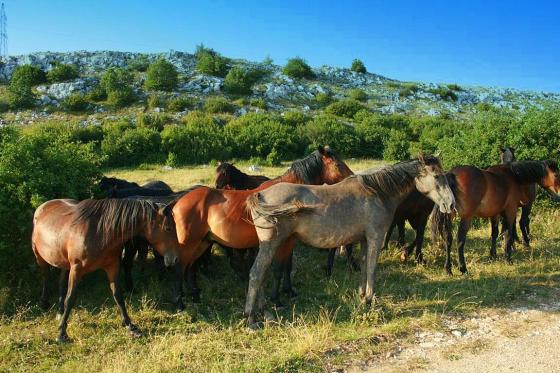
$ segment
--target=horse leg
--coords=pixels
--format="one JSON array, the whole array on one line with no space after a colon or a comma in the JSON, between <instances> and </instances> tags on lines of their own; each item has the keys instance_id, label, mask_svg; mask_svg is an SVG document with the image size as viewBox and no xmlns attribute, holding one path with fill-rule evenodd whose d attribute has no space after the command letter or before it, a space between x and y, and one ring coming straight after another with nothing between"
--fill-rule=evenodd
<instances>
[{"instance_id":1,"label":"horse leg","mask_svg":"<svg viewBox=\"0 0 560 373\"><path fill-rule=\"evenodd\" d=\"M128 292L132 292L134 287L132 276L132 269L134 257L135 257L138 250L133 240L129 241L124 244L124 255L122 261L124 271L125 283L125 287Z\"/></svg>"},{"instance_id":2,"label":"horse leg","mask_svg":"<svg viewBox=\"0 0 560 373\"><path fill-rule=\"evenodd\" d=\"M490 257L493 259L497 258L496 257L496 243L499 232L499 217L494 217L490 219L491 225L491 240ZM503 219L502 222L503 224Z\"/></svg>"},{"instance_id":3,"label":"horse leg","mask_svg":"<svg viewBox=\"0 0 560 373\"><path fill-rule=\"evenodd\" d=\"M68 277L69 271L66 269L61 269L59 277L59 289L58 308L57 319L61 318L64 312L64 301L68 288Z\"/></svg>"},{"instance_id":4,"label":"horse leg","mask_svg":"<svg viewBox=\"0 0 560 373\"><path fill-rule=\"evenodd\" d=\"M387 249L389 245L390 239L392 235L394 229L397 224L394 220L386 233L382 249ZM400 225L399 227L399 240L400 238Z\"/></svg>"},{"instance_id":5,"label":"horse leg","mask_svg":"<svg viewBox=\"0 0 560 373\"><path fill-rule=\"evenodd\" d=\"M397 244L400 248L401 247L405 245L405 221L403 218L402 220L398 222L397 227L398 225L398 235Z\"/></svg>"},{"instance_id":6,"label":"horse leg","mask_svg":"<svg viewBox=\"0 0 560 373\"><path fill-rule=\"evenodd\" d=\"M383 240L383 235L375 234L367 238L367 249L368 253L367 258L367 279L365 297L366 304L371 304L374 294L374 287L375 275L377 264L378 257L381 247Z\"/></svg>"},{"instance_id":7,"label":"horse leg","mask_svg":"<svg viewBox=\"0 0 560 373\"><path fill-rule=\"evenodd\" d=\"M522 207L522 211L520 221L519 223L521 232L523 237L523 242L525 247L529 247L530 245L529 231L530 215L532 205L530 204Z\"/></svg>"},{"instance_id":8,"label":"horse leg","mask_svg":"<svg viewBox=\"0 0 560 373\"><path fill-rule=\"evenodd\" d=\"M109 281L109 285L113 295L115 301L119 308L122 320L122 326L127 328L129 332L132 337L140 337L141 333L137 326L132 323L128 314L125 303L119 283L119 267L118 260L115 260L115 262L110 264L105 270Z\"/></svg>"},{"instance_id":9,"label":"horse leg","mask_svg":"<svg viewBox=\"0 0 560 373\"><path fill-rule=\"evenodd\" d=\"M295 292L291 286L291 275L293 255L293 246L296 240L292 238L288 238L276 251L275 257L273 261L273 280L271 296L271 300L278 307L283 306L279 300L279 289L283 277L283 291L291 297L295 297Z\"/></svg>"},{"instance_id":10,"label":"horse leg","mask_svg":"<svg viewBox=\"0 0 560 373\"><path fill-rule=\"evenodd\" d=\"M282 289L284 294L287 294L290 298L294 298L298 295L293 288L291 280L292 279L293 257L293 244L291 244L292 248L290 252L289 256L285 263L284 270L283 285ZM294 242L296 241L291 241Z\"/></svg>"},{"instance_id":11,"label":"horse leg","mask_svg":"<svg viewBox=\"0 0 560 373\"><path fill-rule=\"evenodd\" d=\"M332 275L332 271L334 263L334 260L337 248L330 248L328 254L326 268L326 276L329 277Z\"/></svg>"},{"instance_id":12,"label":"horse leg","mask_svg":"<svg viewBox=\"0 0 560 373\"><path fill-rule=\"evenodd\" d=\"M250 327L254 326L254 311L257 295L260 300L262 293L261 289L267 269L269 268L274 257L277 249L281 242L278 238L270 241L261 242L258 254L250 272L248 290L245 305L244 314Z\"/></svg>"},{"instance_id":13,"label":"horse leg","mask_svg":"<svg viewBox=\"0 0 560 373\"><path fill-rule=\"evenodd\" d=\"M39 303L40 307L44 310L47 310L49 307L49 302L48 298L49 298L48 284L50 269L51 268L49 264L43 261L39 264L41 273L42 283L42 288Z\"/></svg>"},{"instance_id":14,"label":"horse leg","mask_svg":"<svg viewBox=\"0 0 560 373\"><path fill-rule=\"evenodd\" d=\"M209 252L213 242L207 241L205 238L198 246L198 247L193 258L193 262L187 268L186 274L186 278L188 294L192 297L192 301L196 303L200 302L201 298L201 291L198 286L197 279L197 275L202 263L201 259L205 254L205 253Z\"/></svg>"},{"instance_id":15,"label":"horse leg","mask_svg":"<svg viewBox=\"0 0 560 373\"><path fill-rule=\"evenodd\" d=\"M458 247L457 248L458 251L459 269L462 274L467 274L467 269L464 254L464 248L466 240L466 237L471 225L472 219L462 218L460 222L458 230L457 243Z\"/></svg>"},{"instance_id":16,"label":"horse leg","mask_svg":"<svg viewBox=\"0 0 560 373\"><path fill-rule=\"evenodd\" d=\"M451 251L453 240L453 236L452 223L449 215L446 215L443 224L443 231L440 233L445 236L441 238L444 240L446 251L446 259L445 268L448 275L452 275L452 268Z\"/></svg>"},{"instance_id":17,"label":"horse leg","mask_svg":"<svg viewBox=\"0 0 560 373\"><path fill-rule=\"evenodd\" d=\"M514 209L509 210L511 211L506 211L505 215L507 222L507 238L505 248L506 259L508 263L512 263L512 257L511 259L512 249L515 238L514 231L515 223L517 212L517 207Z\"/></svg>"},{"instance_id":18,"label":"horse leg","mask_svg":"<svg viewBox=\"0 0 560 373\"><path fill-rule=\"evenodd\" d=\"M353 271L358 271L360 268L358 261L354 258L353 253L354 244L349 244L345 246L345 247L347 258L347 262L350 267Z\"/></svg>"},{"instance_id":19,"label":"horse leg","mask_svg":"<svg viewBox=\"0 0 560 373\"><path fill-rule=\"evenodd\" d=\"M64 303L64 311L61 318L59 326L59 334L56 341L60 343L65 342L71 341L66 332L68 319L72 308L74 304L76 299L77 287L82 276L81 269L79 265L75 264L71 266L68 277L68 288L66 296Z\"/></svg>"},{"instance_id":20,"label":"horse leg","mask_svg":"<svg viewBox=\"0 0 560 373\"><path fill-rule=\"evenodd\" d=\"M367 241L364 237L360 242L361 248L361 280L359 288L359 293L360 297L364 298L366 293L367 277L367 264L368 252Z\"/></svg>"},{"instance_id":21,"label":"horse leg","mask_svg":"<svg viewBox=\"0 0 560 373\"><path fill-rule=\"evenodd\" d=\"M415 243L416 249L416 260L417 264L424 264L425 262L422 251L424 236L427 220L425 221L420 223L416 230L416 235L414 243Z\"/></svg>"}]
</instances>

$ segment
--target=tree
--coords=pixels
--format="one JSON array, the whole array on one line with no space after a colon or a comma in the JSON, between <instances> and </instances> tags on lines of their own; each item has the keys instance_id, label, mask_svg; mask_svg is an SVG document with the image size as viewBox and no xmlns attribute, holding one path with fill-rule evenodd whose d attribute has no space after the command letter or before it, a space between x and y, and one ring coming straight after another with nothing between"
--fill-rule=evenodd
<instances>
[{"instance_id":1,"label":"tree","mask_svg":"<svg viewBox=\"0 0 560 373\"><path fill-rule=\"evenodd\" d=\"M150 65L147 70L147 77L145 83L145 88L149 90L171 91L177 86L178 80L178 73L174 65L164 59L159 59Z\"/></svg>"}]
</instances>

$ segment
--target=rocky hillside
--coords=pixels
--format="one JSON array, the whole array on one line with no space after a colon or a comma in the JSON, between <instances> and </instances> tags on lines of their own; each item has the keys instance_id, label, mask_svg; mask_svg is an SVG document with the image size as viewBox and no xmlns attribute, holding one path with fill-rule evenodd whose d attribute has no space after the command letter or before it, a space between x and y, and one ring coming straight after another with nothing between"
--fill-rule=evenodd
<instances>
[{"instance_id":1,"label":"rocky hillside","mask_svg":"<svg viewBox=\"0 0 560 373\"><path fill-rule=\"evenodd\" d=\"M360 89L367 94L367 105L371 110L383 113L411 113L434 116L443 114L458 115L475 111L482 105L513 109L523 111L532 106L540 107L548 102L560 102L560 94L556 94L503 88L460 86L454 84L420 83L402 82L371 73L358 73L348 69L325 66L313 68L315 79L294 79L282 74L282 67L271 63L258 63L241 60L230 60L230 65L238 65L260 69L267 73L253 86L250 98L265 100L267 110L281 111L294 109L309 111L316 109L316 96L320 93L328 93L335 99L342 99L348 96L351 89ZM163 57L174 65L180 74L180 82L174 94L194 96L202 100L211 95L221 94L224 82L223 78L197 73L195 55L174 50L167 53L151 54L105 51L94 52L78 51L80 52L62 53L44 52L18 56L10 56L0 66L0 79L7 82L18 65L29 64L38 66L47 71L52 68L52 62L77 65L80 70L80 77L73 81L36 86L39 108L48 106L55 107L65 98L74 92L86 93L98 84L101 73L109 67L126 67L134 61L140 58L151 62ZM135 79L134 88L140 99L145 99L147 95L141 87L146 73L138 73ZM259 110L248 106L238 108L238 114L242 114L250 110ZM101 113L104 109L101 104L95 110Z\"/></svg>"}]
</instances>

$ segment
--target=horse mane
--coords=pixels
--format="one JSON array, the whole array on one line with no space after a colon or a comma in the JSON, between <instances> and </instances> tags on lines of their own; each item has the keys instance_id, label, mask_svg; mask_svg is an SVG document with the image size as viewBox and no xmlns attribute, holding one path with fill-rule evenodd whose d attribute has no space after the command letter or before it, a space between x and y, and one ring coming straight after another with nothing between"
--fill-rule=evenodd
<instances>
[{"instance_id":1,"label":"horse mane","mask_svg":"<svg viewBox=\"0 0 560 373\"><path fill-rule=\"evenodd\" d=\"M317 150L306 157L293 162L289 169L284 175L288 174L289 172L293 172L297 178L301 179L304 184L312 184L317 177L321 175L323 168L323 161L321 153ZM325 149L330 156L337 157L332 149Z\"/></svg>"},{"instance_id":2,"label":"horse mane","mask_svg":"<svg viewBox=\"0 0 560 373\"><path fill-rule=\"evenodd\" d=\"M543 178L546 174L546 168L549 167L552 169L556 163L552 161L516 161L509 164L510 169L514 176L517 182L524 183L531 183L536 182Z\"/></svg>"},{"instance_id":3,"label":"horse mane","mask_svg":"<svg viewBox=\"0 0 560 373\"><path fill-rule=\"evenodd\" d=\"M378 170L370 174L364 174L356 176L365 188L372 193L376 193L385 196L392 196L397 194L401 194L409 190L419 172L419 167L421 163L419 159L412 159L412 160L401 162ZM439 165L439 160L435 157L429 157L423 158L426 165L435 164Z\"/></svg>"},{"instance_id":4,"label":"horse mane","mask_svg":"<svg viewBox=\"0 0 560 373\"><path fill-rule=\"evenodd\" d=\"M74 225L84 223L88 225L87 235L86 239L93 240L98 240L101 238L102 246L105 247L115 236L120 237L125 237L133 233L143 223L150 225L154 219L158 210L158 206L155 202L144 200L122 199L89 199L79 202L76 206L73 223Z\"/></svg>"},{"instance_id":5,"label":"horse mane","mask_svg":"<svg viewBox=\"0 0 560 373\"><path fill-rule=\"evenodd\" d=\"M244 179L248 177L249 175L243 172L236 167L231 163L227 162L222 162L224 163L219 164L217 168L216 167L216 172L220 173L224 173L229 175L231 179L235 182L239 181L240 179Z\"/></svg>"}]
</instances>

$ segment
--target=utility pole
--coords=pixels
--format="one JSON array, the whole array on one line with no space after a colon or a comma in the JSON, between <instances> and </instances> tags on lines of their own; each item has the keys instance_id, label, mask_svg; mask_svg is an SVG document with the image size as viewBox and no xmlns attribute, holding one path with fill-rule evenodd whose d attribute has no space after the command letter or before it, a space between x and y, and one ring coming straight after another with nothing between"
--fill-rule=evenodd
<instances>
[{"instance_id":1,"label":"utility pole","mask_svg":"<svg viewBox=\"0 0 560 373\"><path fill-rule=\"evenodd\" d=\"M8 53L7 38L8 40L7 31L7 18L5 10L5 5L6 4L2 3L0 9L0 59L4 60L8 57Z\"/></svg>"}]
</instances>

